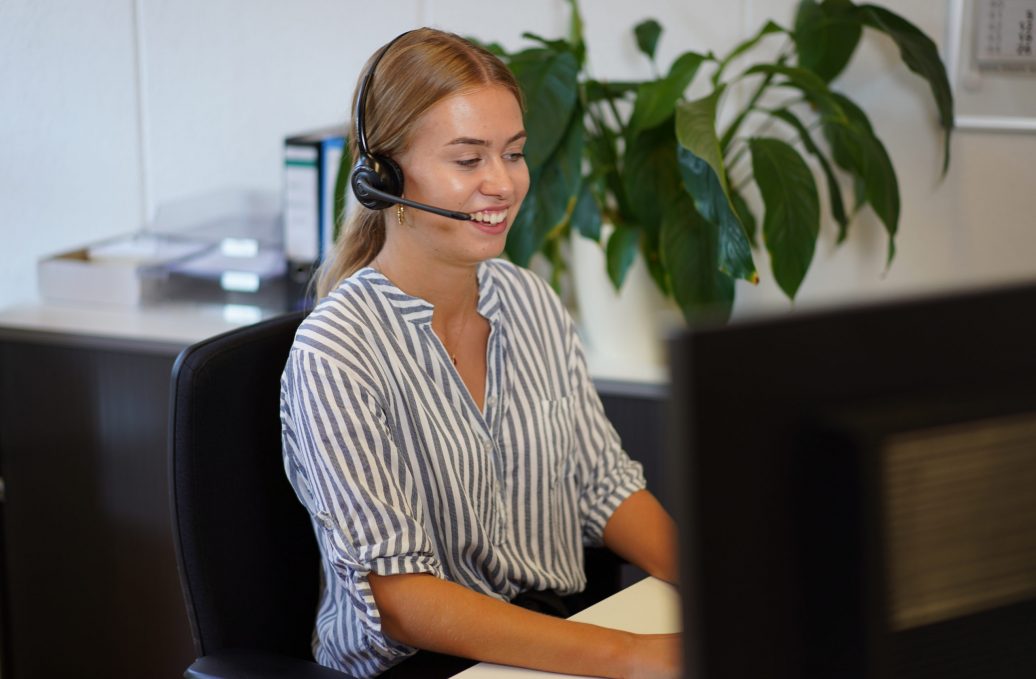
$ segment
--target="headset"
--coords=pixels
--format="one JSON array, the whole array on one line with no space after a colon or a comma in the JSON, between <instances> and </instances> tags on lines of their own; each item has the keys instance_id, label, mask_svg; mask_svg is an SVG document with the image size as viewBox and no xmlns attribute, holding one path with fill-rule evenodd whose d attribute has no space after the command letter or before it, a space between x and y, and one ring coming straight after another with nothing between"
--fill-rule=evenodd
<instances>
[{"instance_id":1,"label":"headset","mask_svg":"<svg viewBox=\"0 0 1036 679\"><path fill-rule=\"evenodd\" d=\"M404 178L401 168L391 158L370 153L367 143L364 120L368 87L378 63L395 42L411 31L407 31L387 43L374 60L361 82L357 96L356 109L354 118L356 139L358 146L358 157L353 167L350 180L353 192L360 204L372 210L382 210L396 204L400 204L457 220L471 220L470 215L413 201L403 198Z\"/></svg>"}]
</instances>

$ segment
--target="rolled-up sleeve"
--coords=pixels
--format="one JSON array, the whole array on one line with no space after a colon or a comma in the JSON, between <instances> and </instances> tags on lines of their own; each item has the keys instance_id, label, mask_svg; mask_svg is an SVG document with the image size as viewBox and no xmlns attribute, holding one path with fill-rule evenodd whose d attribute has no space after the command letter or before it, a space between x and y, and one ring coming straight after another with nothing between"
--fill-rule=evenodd
<instances>
[{"instance_id":1,"label":"rolled-up sleeve","mask_svg":"<svg viewBox=\"0 0 1036 679\"><path fill-rule=\"evenodd\" d=\"M646 486L642 465L631 459L622 446L620 438L605 414L600 398L589 375L581 342L573 326L569 323L569 371L572 393L576 400L574 412L576 448L582 481L578 504L584 544L599 547L603 542L604 528L614 512L628 497Z\"/></svg>"},{"instance_id":2,"label":"rolled-up sleeve","mask_svg":"<svg viewBox=\"0 0 1036 679\"><path fill-rule=\"evenodd\" d=\"M336 577L341 577L358 617L373 665L384 665L415 650L385 637L367 577L371 572L381 575L429 573L443 578L443 571L426 530L415 479L399 450L385 414L384 403L375 383L367 374L313 351L297 347L291 351L282 382L282 427L287 475L298 496L312 517L320 546Z\"/></svg>"}]
</instances>

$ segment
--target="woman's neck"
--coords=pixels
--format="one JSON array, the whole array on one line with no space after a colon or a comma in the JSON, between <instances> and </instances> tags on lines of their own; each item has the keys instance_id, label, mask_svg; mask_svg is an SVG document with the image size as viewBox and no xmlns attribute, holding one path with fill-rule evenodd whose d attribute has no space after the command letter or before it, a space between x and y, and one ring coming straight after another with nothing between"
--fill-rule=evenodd
<instances>
[{"instance_id":1,"label":"woman's neck","mask_svg":"<svg viewBox=\"0 0 1036 679\"><path fill-rule=\"evenodd\" d=\"M451 265L440 263L417 262L409 258L403 259L386 246L371 262L370 266L376 269L406 294L423 299L435 307L435 315L440 323L452 324L453 320L461 317L474 309L478 294L477 265Z\"/></svg>"}]
</instances>

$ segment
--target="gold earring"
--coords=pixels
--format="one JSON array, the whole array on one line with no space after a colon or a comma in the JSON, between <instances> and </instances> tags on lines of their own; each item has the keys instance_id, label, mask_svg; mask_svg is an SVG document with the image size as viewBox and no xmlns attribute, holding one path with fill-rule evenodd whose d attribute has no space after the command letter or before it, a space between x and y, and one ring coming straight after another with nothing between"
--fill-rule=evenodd
<instances>
[{"instance_id":1,"label":"gold earring","mask_svg":"<svg viewBox=\"0 0 1036 679\"><path fill-rule=\"evenodd\" d=\"M404 224L405 211L404 213L405 207L401 204L397 204L396 209L396 213L397 219L399 226Z\"/></svg>"}]
</instances>

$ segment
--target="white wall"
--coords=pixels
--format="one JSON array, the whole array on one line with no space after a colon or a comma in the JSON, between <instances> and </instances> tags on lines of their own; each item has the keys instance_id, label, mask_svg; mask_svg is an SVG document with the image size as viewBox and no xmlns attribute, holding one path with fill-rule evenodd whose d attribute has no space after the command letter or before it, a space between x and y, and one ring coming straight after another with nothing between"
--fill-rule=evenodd
<instances>
[{"instance_id":1,"label":"white wall","mask_svg":"<svg viewBox=\"0 0 1036 679\"><path fill-rule=\"evenodd\" d=\"M462 0L397 0L388 4L347 0L109 0L3 0L0 13L0 307L35 296L34 261L45 254L138 228L163 202L214 189L240 187L279 190L281 179L281 141L287 134L343 120L361 62L375 48L408 27L429 24L518 48L522 30L555 37L567 29L567 4L561 0L479 3ZM899 175L903 205L897 260L885 274L885 240L878 222L866 214L856 221L849 244L835 250L829 225L797 303L799 307L1030 277L1036 238L1027 206L1036 183L1036 135L960 132L955 136L950 174L939 182L940 139L933 125L934 110L923 82L900 67L892 43L871 37L838 85L863 105L887 145ZM662 64L686 49L723 51L770 18L789 23L794 0L741 0L727 3L681 0L583 0L594 74L610 78L645 77L649 70L635 49L629 28L643 17L656 16L667 28L659 51ZM943 43L947 3L930 0L893 0L886 4ZM739 286L738 314L788 307L760 260L764 281L758 288Z\"/></svg>"},{"instance_id":2,"label":"white wall","mask_svg":"<svg viewBox=\"0 0 1036 679\"><path fill-rule=\"evenodd\" d=\"M30 0L4 0L0 5L0 244L0 306L35 293L34 262L41 254L131 228L139 222L142 201L132 4L126 0L101 0L91 3L43 3Z\"/></svg>"}]
</instances>

